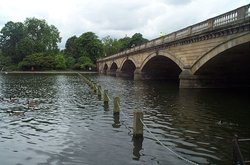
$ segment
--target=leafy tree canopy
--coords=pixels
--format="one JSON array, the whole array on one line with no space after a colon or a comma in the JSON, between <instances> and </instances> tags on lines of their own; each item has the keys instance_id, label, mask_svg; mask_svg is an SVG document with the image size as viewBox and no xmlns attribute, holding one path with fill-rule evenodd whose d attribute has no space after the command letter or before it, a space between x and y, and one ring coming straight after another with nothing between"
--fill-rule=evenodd
<instances>
[{"instance_id":1,"label":"leafy tree canopy","mask_svg":"<svg viewBox=\"0 0 250 165\"><path fill-rule=\"evenodd\" d=\"M16 64L23 60L26 56L31 54L38 53L46 53L50 52L55 53L59 51L57 45L61 40L58 29L53 25L48 25L45 20L41 20L34 18L28 18L23 22L25 23L17 22L16 23L11 21L7 22L0 32L0 48L4 56L7 56L11 58L12 62Z\"/></svg>"},{"instance_id":2,"label":"leafy tree canopy","mask_svg":"<svg viewBox=\"0 0 250 165\"><path fill-rule=\"evenodd\" d=\"M138 33L135 33L131 38L127 36L118 40L117 39L113 39L109 36L103 38L102 40L104 48L105 56L109 56L125 50L142 44L148 42L148 40L144 38L143 38L142 34Z\"/></svg>"},{"instance_id":3,"label":"leafy tree canopy","mask_svg":"<svg viewBox=\"0 0 250 165\"><path fill-rule=\"evenodd\" d=\"M99 40L97 36L92 32L85 32L87 33L83 33L78 39L78 43L77 41L78 47L78 51L79 49L80 56L85 56L89 57L92 61L93 62L95 63L98 57L101 57L103 53L103 46L101 40Z\"/></svg>"},{"instance_id":4,"label":"leafy tree canopy","mask_svg":"<svg viewBox=\"0 0 250 165\"><path fill-rule=\"evenodd\" d=\"M35 53L30 55L29 55L24 58L18 65L18 67L22 70L47 70L54 69L56 65L54 57L52 56L47 55L43 53Z\"/></svg>"},{"instance_id":5,"label":"leafy tree canopy","mask_svg":"<svg viewBox=\"0 0 250 165\"><path fill-rule=\"evenodd\" d=\"M78 51L77 44L77 39L79 39L75 36L73 36L69 38L66 42L65 47L65 51L64 51L66 55L67 55L76 59L80 58L79 57L79 53L76 51Z\"/></svg>"},{"instance_id":6,"label":"leafy tree canopy","mask_svg":"<svg viewBox=\"0 0 250 165\"><path fill-rule=\"evenodd\" d=\"M77 61L82 57L87 57L93 62L91 63L96 63L97 58L101 57L103 54L103 45L100 39L92 32L88 32L84 33L80 36L79 37L73 36L69 38L66 42L65 48L65 54L68 56L74 57L76 60Z\"/></svg>"},{"instance_id":7,"label":"leafy tree canopy","mask_svg":"<svg viewBox=\"0 0 250 165\"><path fill-rule=\"evenodd\" d=\"M104 56L107 56L112 55L117 53L121 50L123 45L121 45L123 44L116 39L113 39L109 36L107 36L102 39L104 51Z\"/></svg>"},{"instance_id":8,"label":"leafy tree canopy","mask_svg":"<svg viewBox=\"0 0 250 165\"><path fill-rule=\"evenodd\" d=\"M66 61L63 54L57 54L55 57L55 69L59 69L62 70L66 69Z\"/></svg>"}]
</instances>

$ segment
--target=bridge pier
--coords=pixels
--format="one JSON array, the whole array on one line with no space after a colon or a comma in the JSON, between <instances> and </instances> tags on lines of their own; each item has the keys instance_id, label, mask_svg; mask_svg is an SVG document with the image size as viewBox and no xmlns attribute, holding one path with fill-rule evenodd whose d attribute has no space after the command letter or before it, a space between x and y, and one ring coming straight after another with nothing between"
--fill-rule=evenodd
<instances>
[{"instance_id":1,"label":"bridge pier","mask_svg":"<svg viewBox=\"0 0 250 165\"><path fill-rule=\"evenodd\" d=\"M184 69L179 76L179 88L201 88L201 83L200 85L199 79L198 77L192 74L191 69L188 68L184 68Z\"/></svg>"},{"instance_id":2,"label":"bridge pier","mask_svg":"<svg viewBox=\"0 0 250 165\"><path fill-rule=\"evenodd\" d=\"M107 75L114 76L116 76L117 72L116 74L116 70L108 70L107 73Z\"/></svg>"},{"instance_id":3,"label":"bridge pier","mask_svg":"<svg viewBox=\"0 0 250 165\"><path fill-rule=\"evenodd\" d=\"M121 69L117 69L115 74L117 78L118 77L121 77L122 76L122 72Z\"/></svg>"},{"instance_id":4,"label":"bridge pier","mask_svg":"<svg viewBox=\"0 0 250 165\"><path fill-rule=\"evenodd\" d=\"M135 68L137 69L134 71L134 80L143 80L143 78L141 70L139 68Z\"/></svg>"},{"instance_id":5,"label":"bridge pier","mask_svg":"<svg viewBox=\"0 0 250 165\"><path fill-rule=\"evenodd\" d=\"M237 80L235 83L235 78L229 77L218 76L214 76L210 75L211 76L205 75L193 75L190 69L184 69L179 76L179 88L221 88L234 87L238 87L243 85L241 84L237 84ZM246 84L245 86L247 86Z\"/></svg>"},{"instance_id":6,"label":"bridge pier","mask_svg":"<svg viewBox=\"0 0 250 165\"><path fill-rule=\"evenodd\" d=\"M117 77L131 77L132 75L128 73L121 71L121 69L117 69L115 75Z\"/></svg>"}]
</instances>

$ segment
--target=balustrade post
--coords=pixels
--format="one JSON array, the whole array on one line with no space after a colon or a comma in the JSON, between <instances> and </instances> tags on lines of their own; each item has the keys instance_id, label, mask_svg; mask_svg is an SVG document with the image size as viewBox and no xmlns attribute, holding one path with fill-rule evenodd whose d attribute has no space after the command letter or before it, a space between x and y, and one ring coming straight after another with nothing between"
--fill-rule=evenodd
<instances>
[{"instance_id":1,"label":"balustrade post","mask_svg":"<svg viewBox=\"0 0 250 165\"><path fill-rule=\"evenodd\" d=\"M245 18L246 12L246 7L242 7L238 9L237 10L237 20L240 20Z\"/></svg>"},{"instance_id":2,"label":"balustrade post","mask_svg":"<svg viewBox=\"0 0 250 165\"><path fill-rule=\"evenodd\" d=\"M208 22L208 29L212 29L214 25L213 24L215 19L210 19L206 22Z\"/></svg>"},{"instance_id":3,"label":"balustrade post","mask_svg":"<svg viewBox=\"0 0 250 165\"><path fill-rule=\"evenodd\" d=\"M176 39L176 32L174 32L173 35L174 35L173 40L174 42Z\"/></svg>"},{"instance_id":4,"label":"balustrade post","mask_svg":"<svg viewBox=\"0 0 250 165\"><path fill-rule=\"evenodd\" d=\"M188 36L190 36L192 32L192 27L190 27L192 26L188 27Z\"/></svg>"}]
</instances>

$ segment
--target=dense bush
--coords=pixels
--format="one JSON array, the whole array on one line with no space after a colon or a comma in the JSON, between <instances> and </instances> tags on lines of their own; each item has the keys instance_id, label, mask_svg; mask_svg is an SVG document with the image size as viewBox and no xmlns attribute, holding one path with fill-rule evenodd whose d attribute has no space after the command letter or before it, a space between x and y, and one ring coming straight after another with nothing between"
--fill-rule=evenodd
<instances>
[{"instance_id":1,"label":"dense bush","mask_svg":"<svg viewBox=\"0 0 250 165\"><path fill-rule=\"evenodd\" d=\"M63 55L64 54L57 54L55 57L55 69L64 70L66 69L66 61Z\"/></svg>"},{"instance_id":2,"label":"dense bush","mask_svg":"<svg viewBox=\"0 0 250 165\"><path fill-rule=\"evenodd\" d=\"M29 55L22 60L24 61L22 61L18 64L18 68L21 70L49 70L54 69L56 65L55 58L52 56L46 55L42 53L34 53L36 54Z\"/></svg>"}]
</instances>

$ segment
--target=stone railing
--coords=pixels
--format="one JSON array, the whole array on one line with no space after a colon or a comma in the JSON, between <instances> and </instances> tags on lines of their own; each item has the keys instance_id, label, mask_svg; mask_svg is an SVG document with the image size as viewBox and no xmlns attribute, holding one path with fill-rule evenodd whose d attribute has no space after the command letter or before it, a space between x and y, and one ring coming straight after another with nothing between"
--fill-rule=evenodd
<instances>
[{"instance_id":1,"label":"stone railing","mask_svg":"<svg viewBox=\"0 0 250 165\"><path fill-rule=\"evenodd\" d=\"M241 21L249 20L250 18L250 4L246 5L236 9L223 14L209 19L205 21L198 23L188 27L169 34L152 40L146 43L121 52L108 57L103 58L98 60L98 62L101 61L105 61L111 59L128 54L138 51L154 47L160 45L179 40L194 35L200 34L206 31L224 27L228 26L229 24L233 24L238 22Z\"/></svg>"}]
</instances>

